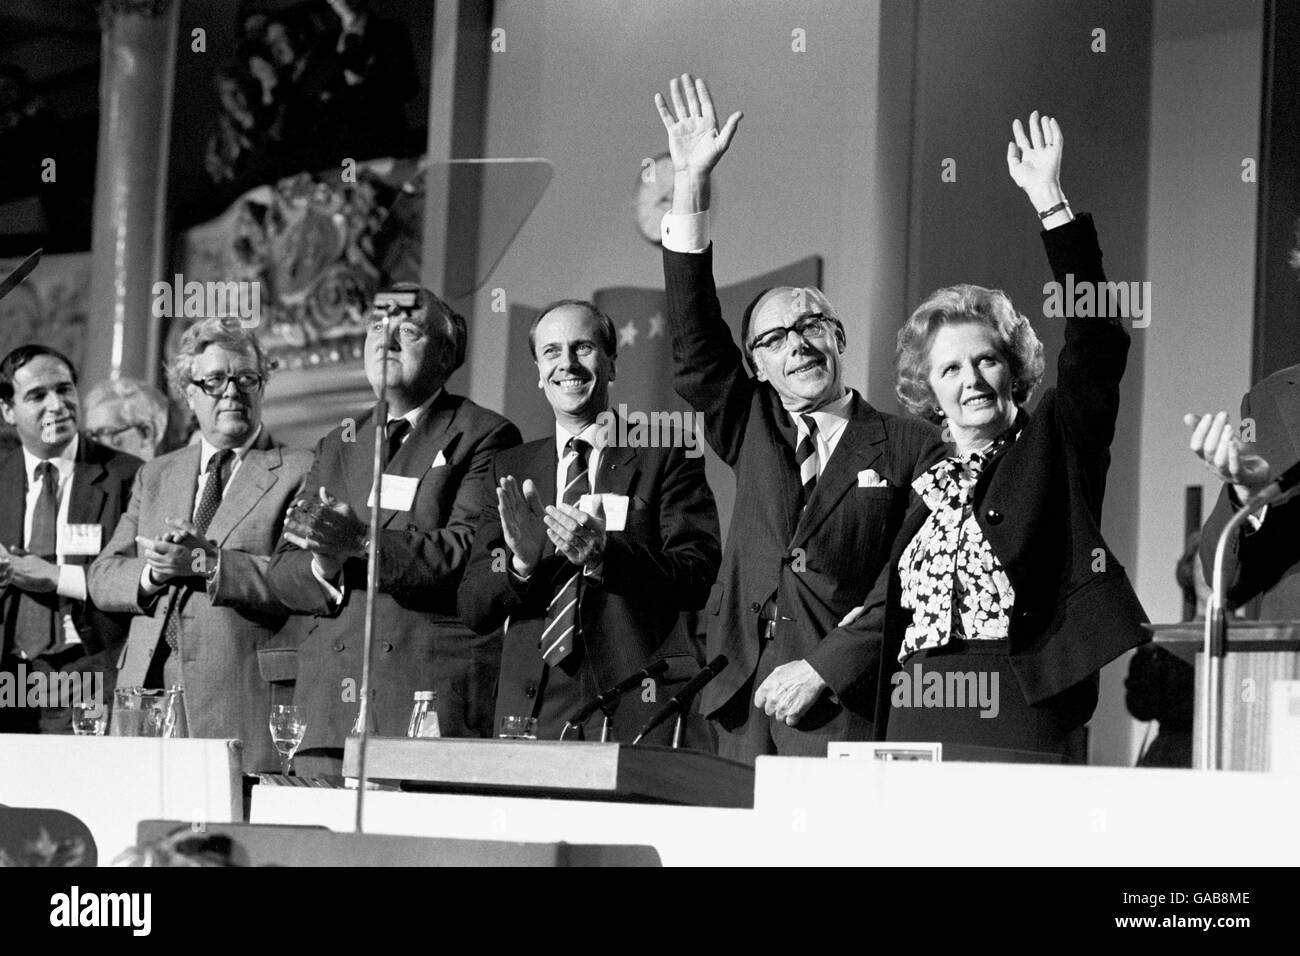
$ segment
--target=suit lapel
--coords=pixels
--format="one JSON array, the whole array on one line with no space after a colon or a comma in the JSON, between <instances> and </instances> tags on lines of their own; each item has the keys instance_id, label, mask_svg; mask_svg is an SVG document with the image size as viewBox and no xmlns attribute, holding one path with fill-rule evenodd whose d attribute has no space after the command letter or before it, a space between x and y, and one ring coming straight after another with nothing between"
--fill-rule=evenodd
<instances>
[{"instance_id":1,"label":"suit lapel","mask_svg":"<svg viewBox=\"0 0 1300 956\"><path fill-rule=\"evenodd\" d=\"M249 450L223 493L221 501L207 531L207 537L221 546L238 525L277 481L274 471L280 467L282 456L279 448L274 447L268 431L264 426L258 439Z\"/></svg>"},{"instance_id":2,"label":"suit lapel","mask_svg":"<svg viewBox=\"0 0 1300 956\"><path fill-rule=\"evenodd\" d=\"M446 457L459 433L451 434L451 426L454 420L456 408L449 400L448 394L444 390L421 418L417 426L386 467L384 473L417 479L417 485L412 499L419 495L420 487L434 469L431 467L439 451ZM380 518L381 526L387 526L399 512L391 509L381 509Z\"/></svg>"},{"instance_id":3,"label":"suit lapel","mask_svg":"<svg viewBox=\"0 0 1300 956\"><path fill-rule=\"evenodd\" d=\"M790 414L776 398L776 393L769 388L768 412L776 428L768 433L768 438L772 443L776 466L773 476L777 486L774 490L778 504L785 510L786 526L793 532L799 520L802 489L795 457L798 434Z\"/></svg>"},{"instance_id":4,"label":"suit lapel","mask_svg":"<svg viewBox=\"0 0 1300 956\"><path fill-rule=\"evenodd\" d=\"M192 520L196 504L197 484L201 454L200 446L196 444L188 447L180 454L171 459L165 472L159 476L159 490L158 506L148 518L150 524L165 529L164 522L168 517L187 521Z\"/></svg>"},{"instance_id":5,"label":"suit lapel","mask_svg":"<svg viewBox=\"0 0 1300 956\"><path fill-rule=\"evenodd\" d=\"M22 448L18 447L11 450L0 464L0 483L10 490L7 496L9 504L0 510L0 543L7 547L24 546L25 497L27 486L24 471L24 458Z\"/></svg>"},{"instance_id":6,"label":"suit lapel","mask_svg":"<svg viewBox=\"0 0 1300 956\"><path fill-rule=\"evenodd\" d=\"M626 495L636 473L637 455L635 448L628 446L610 446L602 449L593 493Z\"/></svg>"},{"instance_id":7,"label":"suit lapel","mask_svg":"<svg viewBox=\"0 0 1300 956\"><path fill-rule=\"evenodd\" d=\"M558 462L554 435L538 442L536 451L528 465L528 473L524 475L515 475L521 490L525 478L532 478L543 507L555 504L557 491L556 486L556 473ZM548 537L544 544L542 554L543 561L554 554L556 549Z\"/></svg>"},{"instance_id":8,"label":"suit lapel","mask_svg":"<svg viewBox=\"0 0 1300 956\"><path fill-rule=\"evenodd\" d=\"M878 413L854 392L851 413L834 451L814 488L813 493L798 521L790 546L797 547L804 543L825 520L851 488L856 487L858 473L873 466L882 456L881 446L886 439L885 429Z\"/></svg>"},{"instance_id":9,"label":"suit lapel","mask_svg":"<svg viewBox=\"0 0 1300 956\"><path fill-rule=\"evenodd\" d=\"M345 471L347 486L344 490L326 487L327 492L351 503L354 511L363 522L369 523L370 511L368 504L372 482L373 459L375 436L375 410L373 407L358 424L355 441L344 446Z\"/></svg>"},{"instance_id":10,"label":"suit lapel","mask_svg":"<svg viewBox=\"0 0 1300 956\"><path fill-rule=\"evenodd\" d=\"M106 496L99 484L108 472L88 440L83 436L79 442L71 486L67 520L69 524L98 524Z\"/></svg>"},{"instance_id":11,"label":"suit lapel","mask_svg":"<svg viewBox=\"0 0 1300 956\"><path fill-rule=\"evenodd\" d=\"M1300 458L1300 391L1295 387L1300 376L1294 373L1288 377L1288 383L1286 389L1273 389L1273 395L1286 426L1285 433L1290 445L1290 457L1292 461ZM1280 462L1273 462L1274 467L1281 467L1286 463Z\"/></svg>"}]
</instances>

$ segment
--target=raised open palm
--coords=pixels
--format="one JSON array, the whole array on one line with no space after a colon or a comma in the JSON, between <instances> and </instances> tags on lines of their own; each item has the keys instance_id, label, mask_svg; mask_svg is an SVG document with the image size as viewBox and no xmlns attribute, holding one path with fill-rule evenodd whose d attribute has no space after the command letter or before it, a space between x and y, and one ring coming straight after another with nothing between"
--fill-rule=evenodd
<instances>
[{"instance_id":1,"label":"raised open palm","mask_svg":"<svg viewBox=\"0 0 1300 956\"><path fill-rule=\"evenodd\" d=\"M655 103L668 134L670 154L675 171L707 175L728 149L742 115L738 112L732 114L720 131L717 127L716 115L706 83L701 79L693 79L688 73L670 81L670 93L673 105L671 111L660 94L655 94Z\"/></svg>"},{"instance_id":2,"label":"raised open palm","mask_svg":"<svg viewBox=\"0 0 1300 956\"><path fill-rule=\"evenodd\" d=\"M1053 185L1059 183L1063 138L1059 124L1054 118L1046 116L1040 118L1038 112L1034 111L1030 114L1028 134L1018 118L1013 121L1014 142L1008 144L1007 161L1010 174L1017 185L1028 192L1038 187Z\"/></svg>"}]
</instances>

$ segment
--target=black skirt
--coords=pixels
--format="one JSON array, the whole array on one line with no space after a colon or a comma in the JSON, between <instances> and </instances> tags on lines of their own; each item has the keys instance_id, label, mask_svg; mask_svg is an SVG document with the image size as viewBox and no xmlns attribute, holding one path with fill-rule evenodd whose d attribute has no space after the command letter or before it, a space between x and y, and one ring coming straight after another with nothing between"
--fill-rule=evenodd
<instances>
[{"instance_id":1,"label":"black skirt","mask_svg":"<svg viewBox=\"0 0 1300 956\"><path fill-rule=\"evenodd\" d=\"M891 742L939 742L945 745L944 759L1035 760L1071 763L1086 763L1086 739L1082 728L1095 709L1097 690L1096 680L1085 682L1033 707L1027 703L1013 672L1006 640L970 641L955 638L944 647L919 651L902 663L890 679L888 717L885 740ZM991 748L986 753L966 748Z\"/></svg>"}]
</instances>

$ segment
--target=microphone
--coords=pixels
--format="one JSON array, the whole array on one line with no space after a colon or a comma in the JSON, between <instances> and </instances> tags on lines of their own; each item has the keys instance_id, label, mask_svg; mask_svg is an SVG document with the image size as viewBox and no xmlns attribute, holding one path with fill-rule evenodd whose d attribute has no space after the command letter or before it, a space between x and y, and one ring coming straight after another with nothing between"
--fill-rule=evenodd
<instances>
[{"instance_id":1,"label":"microphone","mask_svg":"<svg viewBox=\"0 0 1300 956\"><path fill-rule=\"evenodd\" d=\"M1249 512L1253 512L1266 505L1277 503L1283 499L1289 497L1300 484L1300 462L1298 461L1254 495L1245 503L1244 508Z\"/></svg>"},{"instance_id":2,"label":"microphone","mask_svg":"<svg viewBox=\"0 0 1300 956\"><path fill-rule=\"evenodd\" d=\"M581 725L596 712L619 698L627 692L639 686L644 680L655 678L667 671L669 667L668 661L661 658L616 683L611 687L592 698L570 717L566 724L573 726Z\"/></svg>"},{"instance_id":3,"label":"microphone","mask_svg":"<svg viewBox=\"0 0 1300 956\"><path fill-rule=\"evenodd\" d=\"M725 655L718 655L694 676L673 698L650 718L632 742L633 746L637 745L647 734L665 722L672 716L684 713L700 690L728 665L729 661Z\"/></svg>"}]
</instances>

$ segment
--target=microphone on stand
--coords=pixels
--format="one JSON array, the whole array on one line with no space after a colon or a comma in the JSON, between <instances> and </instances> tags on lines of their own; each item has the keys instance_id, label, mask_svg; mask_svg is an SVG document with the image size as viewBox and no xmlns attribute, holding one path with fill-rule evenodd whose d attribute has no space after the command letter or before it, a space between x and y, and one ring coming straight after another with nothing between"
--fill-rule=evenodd
<instances>
[{"instance_id":1,"label":"microphone on stand","mask_svg":"<svg viewBox=\"0 0 1300 956\"><path fill-rule=\"evenodd\" d=\"M581 731L582 725L598 710L609 708L606 714L612 714L613 705L626 693L640 686L644 680L657 678L670 670L670 661L661 658L619 681L611 687L589 699L567 720L559 738L563 741L571 730Z\"/></svg>"},{"instance_id":2,"label":"microphone on stand","mask_svg":"<svg viewBox=\"0 0 1300 956\"><path fill-rule=\"evenodd\" d=\"M1228 622L1225 577L1228 544L1251 515L1268 505L1278 504L1290 498L1300 487L1300 462L1297 462L1245 502L1229 521L1220 535L1216 546L1211 578L1211 593L1206 610L1203 658L1207 665L1202 697L1201 770L1219 770L1220 755L1219 751L1222 717L1222 693L1221 689L1223 660L1226 655Z\"/></svg>"},{"instance_id":3,"label":"microphone on stand","mask_svg":"<svg viewBox=\"0 0 1300 956\"><path fill-rule=\"evenodd\" d=\"M1300 461L1298 461L1249 499L1243 506L1243 510L1249 513L1253 513L1265 505L1280 503L1290 497L1300 486Z\"/></svg>"},{"instance_id":4,"label":"microphone on stand","mask_svg":"<svg viewBox=\"0 0 1300 956\"><path fill-rule=\"evenodd\" d=\"M682 718L700 690L728 665L729 661L725 655L718 655L696 674L678 693L650 718L632 742L632 746L636 746L649 733L675 715L678 720L673 742L674 750L679 746L682 727Z\"/></svg>"},{"instance_id":5,"label":"microphone on stand","mask_svg":"<svg viewBox=\"0 0 1300 956\"><path fill-rule=\"evenodd\" d=\"M375 436L373 455L372 484L374 500L370 516L367 549L368 569L363 637L361 694L358 717L360 732L358 752L358 793L355 811L355 831L363 832L364 804L368 781L366 761L370 733L371 669L379 570L379 537L383 470L386 464L388 404L387 400L388 364L387 360L380 362L378 402L374 410ZM390 291L377 293L371 305L382 323L382 343L385 350L389 347L393 322L418 306L418 296L412 291Z\"/></svg>"}]
</instances>

